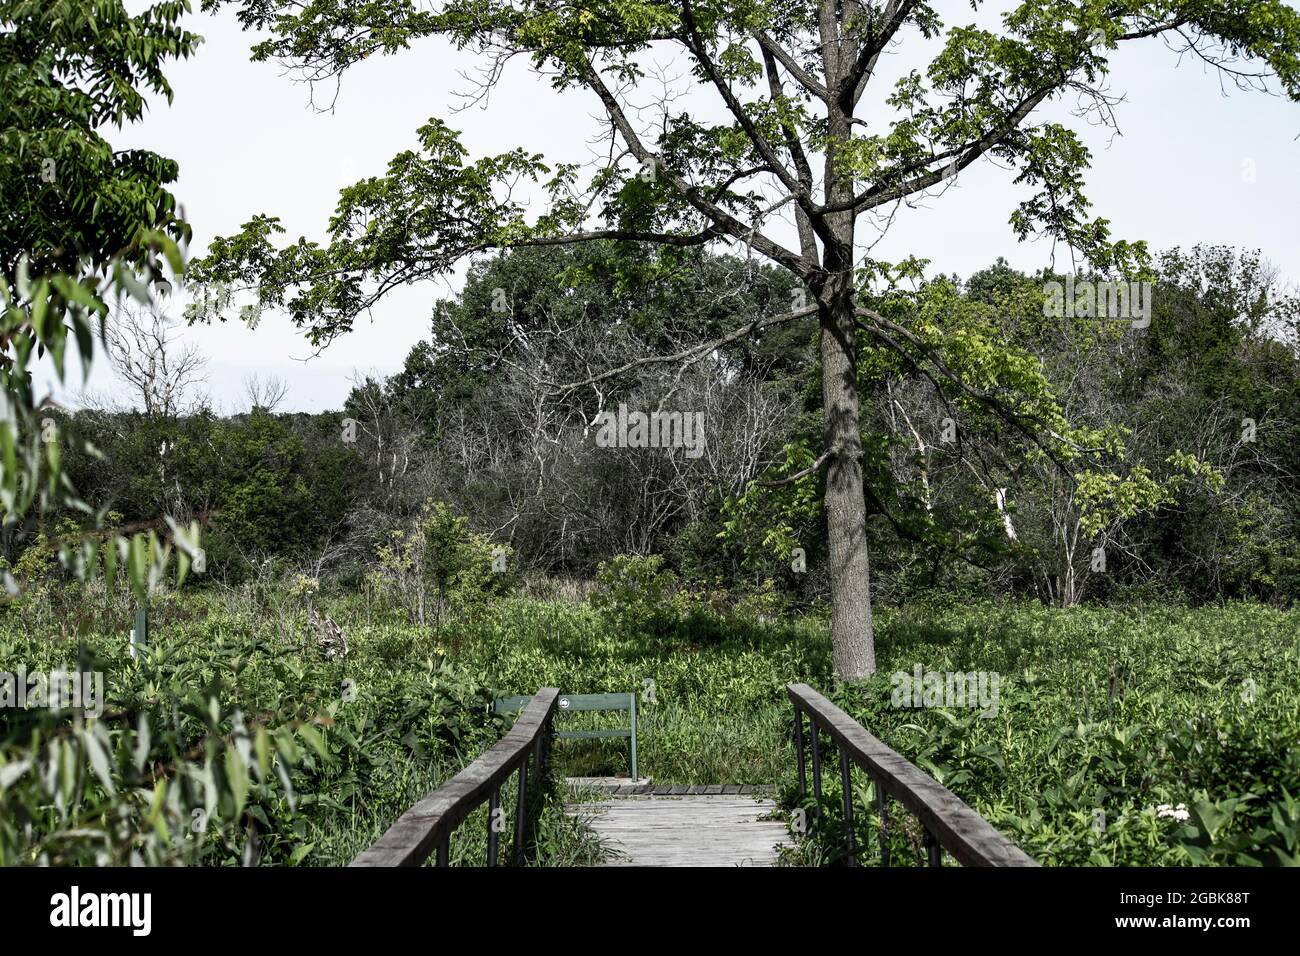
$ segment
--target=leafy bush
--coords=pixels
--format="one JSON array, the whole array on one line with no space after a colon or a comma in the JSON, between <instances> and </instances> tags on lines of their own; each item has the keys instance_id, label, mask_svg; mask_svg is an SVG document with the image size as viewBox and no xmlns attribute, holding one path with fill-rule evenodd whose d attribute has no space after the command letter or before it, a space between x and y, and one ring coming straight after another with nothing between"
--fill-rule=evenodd
<instances>
[{"instance_id":1,"label":"leafy bush","mask_svg":"<svg viewBox=\"0 0 1300 956\"><path fill-rule=\"evenodd\" d=\"M383 644L364 630L354 634L348 662L330 662L280 641L272 622L253 613L232 615L191 594L187 608L156 606L149 649L137 662L128 657L121 633L92 636L81 646L31 635L6 621L0 629L0 659L28 671L99 670L105 687L102 717L42 707L0 709L0 863L103 864L345 863L412 803L500 734L500 723L486 713L490 695L478 680L417 645L397 663L372 651Z\"/></svg>"},{"instance_id":2,"label":"leafy bush","mask_svg":"<svg viewBox=\"0 0 1300 956\"><path fill-rule=\"evenodd\" d=\"M466 518L454 514L446 503L429 500L411 529L391 532L389 542L378 549L380 571L377 580L393 594L417 623L426 623L428 605L432 607L434 622L440 624L448 613L470 613L483 608L490 595L503 593L513 585L514 579L508 569L512 551L506 546L493 545L489 538L471 531Z\"/></svg>"},{"instance_id":3,"label":"leafy bush","mask_svg":"<svg viewBox=\"0 0 1300 956\"><path fill-rule=\"evenodd\" d=\"M1139 604L1125 610L935 601L877 614L880 673L864 684L834 687L826 618L811 613L768 620L713 603L720 589L687 596L657 562L631 559L626 576L609 569L592 604L501 597L432 631L323 585L316 599L349 634L349 659L330 662L278 637L276 622L252 605L242 609L214 593L168 594L154 603L151 652L137 663L126 656L126 619L76 640L32 632L16 610L0 611L0 661L34 670L84 665L104 670L108 700L98 722L44 710L0 709L0 853L6 863L70 862L344 864L418 799L500 736L509 722L486 712L490 698L554 685L568 692L638 692L641 766L660 783L776 783L793 792L790 708L783 685L798 680L822 689L884 741L946 785L1044 865L1248 865L1296 863L1300 704L1294 681L1298 614L1243 603L1205 609ZM891 674L920 663L926 670L999 673L1000 706L990 719L966 709L892 707ZM557 770L574 776L626 773L625 741L565 741L556 748ZM824 775L824 819L794 859L833 862L842 854L837 773ZM590 860L590 836L556 823L537 862ZM873 791L861 777L856 783L858 846L870 864L877 842ZM894 862L921 861L921 833L909 815L895 805ZM453 842L452 859L481 862L481 820L473 818ZM621 620L654 608L670 616L653 640Z\"/></svg>"},{"instance_id":4,"label":"leafy bush","mask_svg":"<svg viewBox=\"0 0 1300 956\"><path fill-rule=\"evenodd\" d=\"M734 602L733 611L737 618L761 623L776 620L788 610L790 602L788 596L779 589L771 578L765 578L759 586L743 591Z\"/></svg>"},{"instance_id":5,"label":"leafy bush","mask_svg":"<svg viewBox=\"0 0 1300 956\"><path fill-rule=\"evenodd\" d=\"M620 555L599 564L596 577L597 589L591 596L591 603L617 632L629 635L662 636L670 631L676 620L676 609L672 602L677 586L677 576L670 570L663 568L663 556Z\"/></svg>"}]
</instances>

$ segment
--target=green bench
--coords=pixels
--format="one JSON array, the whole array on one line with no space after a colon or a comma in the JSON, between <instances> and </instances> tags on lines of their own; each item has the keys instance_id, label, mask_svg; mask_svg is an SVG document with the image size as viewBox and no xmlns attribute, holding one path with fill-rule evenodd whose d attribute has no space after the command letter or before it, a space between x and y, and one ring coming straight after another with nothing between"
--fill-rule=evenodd
<instances>
[{"instance_id":1,"label":"green bench","mask_svg":"<svg viewBox=\"0 0 1300 956\"><path fill-rule=\"evenodd\" d=\"M566 731L558 732L556 737L563 739L629 738L631 775L633 781L640 779L637 772L637 720L636 693L577 694L561 694L557 702L559 712L630 711L630 726L623 728ZM493 710L500 714L516 714L532 699L531 695L501 698L494 701Z\"/></svg>"}]
</instances>

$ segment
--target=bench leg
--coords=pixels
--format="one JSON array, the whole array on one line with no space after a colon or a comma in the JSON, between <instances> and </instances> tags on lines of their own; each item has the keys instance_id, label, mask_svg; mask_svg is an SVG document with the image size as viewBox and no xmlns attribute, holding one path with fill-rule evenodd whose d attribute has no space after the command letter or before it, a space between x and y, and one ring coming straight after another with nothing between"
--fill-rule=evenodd
<instances>
[{"instance_id":1,"label":"bench leg","mask_svg":"<svg viewBox=\"0 0 1300 956\"><path fill-rule=\"evenodd\" d=\"M631 703L630 709L631 717L631 775L633 784L639 779L637 764L637 721L636 696L634 691L630 699Z\"/></svg>"}]
</instances>

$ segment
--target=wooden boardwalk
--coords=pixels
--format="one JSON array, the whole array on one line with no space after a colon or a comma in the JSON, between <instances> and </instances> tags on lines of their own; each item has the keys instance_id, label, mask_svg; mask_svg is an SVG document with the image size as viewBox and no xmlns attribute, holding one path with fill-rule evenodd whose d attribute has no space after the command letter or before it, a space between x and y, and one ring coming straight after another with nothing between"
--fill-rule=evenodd
<instances>
[{"instance_id":1,"label":"wooden boardwalk","mask_svg":"<svg viewBox=\"0 0 1300 956\"><path fill-rule=\"evenodd\" d=\"M851 866L860 862L853 824L853 770L866 774L876 786L881 864L889 866L890 801L903 806L919 823L929 866L942 866L945 853L965 866L1038 866L1036 862L944 786L884 744L844 712L806 684L791 683L785 688L794 708L795 752L801 805L811 797L818 809L823 803L821 741L826 736L838 752L847 851L842 861ZM592 828L614 854L611 865L676 866L773 866L778 860L779 847L792 841L782 820L764 819L775 811L771 789L733 785L655 785L643 778L570 779L576 788L603 791L595 802L570 801L563 812L590 820ZM478 807L487 803L487 866L496 866L505 840L510 861L520 866L529 863L529 821L548 806L547 792L538 788L551 777L550 742L555 735L553 721L562 701L559 689L543 687L524 704L511 730L463 769L405 812L350 864L355 867L421 866L432 854L439 867L450 865L450 834ZM502 805L502 788L512 776L518 779L512 808ZM808 787L808 751L811 755L811 794Z\"/></svg>"},{"instance_id":2,"label":"wooden boardwalk","mask_svg":"<svg viewBox=\"0 0 1300 956\"><path fill-rule=\"evenodd\" d=\"M593 802L568 804L565 811L586 821L613 853L604 866L772 866L776 864L778 844L791 842L785 822L764 819L776 809L774 801L740 794L717 794L628 796Z\"/></svg>"}]
</instances>

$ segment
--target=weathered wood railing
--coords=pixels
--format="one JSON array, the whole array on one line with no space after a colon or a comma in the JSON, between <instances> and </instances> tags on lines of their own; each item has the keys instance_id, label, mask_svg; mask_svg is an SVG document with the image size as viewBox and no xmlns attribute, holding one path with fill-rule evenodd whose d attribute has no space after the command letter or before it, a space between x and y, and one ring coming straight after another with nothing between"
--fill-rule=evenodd
<instances>
[{"instance_id":1,"label":"weathered wood railing","mask_svg":"<svg viewBox=\"0 0 1300 956\"><path fill-rule=\"evenodd\" d=\"M512 773L518 772L518 788L514 827L513 862L520 863L523 856L530 778L540 786L549 757L549 738L559 692L556 688L541 688L521 712L510 731L449 781L440 786L405 813L373 844L352 861L351 867L420 866L436 848L436 865L448 866L450 836L457 826L478 806L488 801L487 866L496 866L498 853L500 789Z\"/></svg>"},{"instance_id":2,"label":"weathered wood railing","mask_svg":"<svg viewBox=\"0 0 1300 956\"><path fill-rule=\"evenodd\" d=\"M819 813L822 793L820 736L823 731L832 739L839 752L848 864L856 865L850 764L857 764L875 783L882 865L889 866L887 795L894 798L918 818L923 830L929 865L940 866L942 850L946 850L961 864L971 866L1038 866L1037 862L946 788L883 743L823 696L806 684L789 684L786 690L794 706L795 740L801 801L807 795L807 773L803 714L808 716L814 798Z\"/></svg>"}]
</instances>

